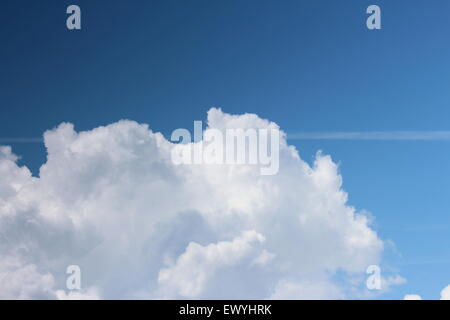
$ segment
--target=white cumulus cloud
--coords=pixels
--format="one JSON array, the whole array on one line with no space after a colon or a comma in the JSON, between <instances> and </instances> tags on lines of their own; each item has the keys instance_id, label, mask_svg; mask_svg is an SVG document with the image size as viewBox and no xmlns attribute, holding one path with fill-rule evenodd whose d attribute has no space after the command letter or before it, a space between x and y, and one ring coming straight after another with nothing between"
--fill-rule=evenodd
<instances>
[{"instance_id":1,"label":"white cumulus cloud","mask_svg":"<svg viewBox=\"0 0 450 320\"><path fill-rule=\"evenodd\" d=\"M408 294L404 296L404 300L422 300L421 296L420 295L412 294Z\"/></svg>"},{"instance_id":2,"label":"white cumulus cloud","mask_svg":"<svg viewBox=\"0 0 450 320\"><path fill-rule=\"evenodd\" d=\"M450 300L450 285L448 285L442 289L440 293L440 300ZM422 300L421 296L416 294L407 294L406 296L405 294L404 300Z\"/></svg>"},{"instance_id":3,"label":"white cumulus cloud","mask_svg":"<svg viewBox=\"0 0 450 320\"><path fill-rule=\"evenodd\" d=\"M355 274L364 274L368 265L379 264L384 244L371 227L367 216L348 204L338 167L329 156L318 153L312 166L301 159L296 149L281 138L278 175L262 176L257 165L175 165L171 160L172 143L159 133L152 132L148 126L131 121L121 121L84 132L76 132L72 124L64 123L43 135L48 156L37 177L33 177L27 168L18 166L17 158L9 147L0 148L0 298L105 298L303 298L349 298L357 285L353 280ZM276 124L252 114L231 115L214 108L208 111L208 128L279 128ZM78 293L68 292L65 287L67 265L79 265L81 270L82 290Z\"/></svg>"},{"instance_id":4,"label":"white cumulus cloud","mask_svg":"<svg viewBox=\"0 0 450 320\"><path fill-rule=\"evenodd\" d=\"M443 300L450 300L450 285L446 286L441 292L440 295L440 299Z\"/></svg>"},{"instance_id":5,"label":"white cumulus cloud","mask_svg":"<svg viewBox=\"0 0 450 320\"><path fill-rule=\"evenodd\" d=\"M246 231L241 236L237 237L231 241L223 241L203 246L193 242L188 245L184 253L180 255L175 264L171 267L165 268L160 271L158 280L164 290L173 290L175 294L185 297L195 297L201 294L208 282L220 268L234 266L246 257L256 250L254 244L264 242L264 236L253 231Z\"/></svg>"}]
</instances>

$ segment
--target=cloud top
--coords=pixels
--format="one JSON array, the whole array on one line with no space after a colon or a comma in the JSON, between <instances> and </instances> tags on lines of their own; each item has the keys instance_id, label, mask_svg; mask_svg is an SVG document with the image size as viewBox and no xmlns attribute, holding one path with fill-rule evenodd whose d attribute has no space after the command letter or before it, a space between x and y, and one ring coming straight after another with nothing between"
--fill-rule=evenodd
<instances>
[{"instance_id":1,"label":"cloud top","mask_svg":"<svg viewBox=\"0 0 450 320\"><path fill-rule=\"evenodd\" d=\"M72 124L64 123L44 134L48 160L41 167L39 177L33 177L28 169L17 165L17 158L8 147L0 147L0 290L0 298L183 298L339 298L350 297L355 289L354 275L364 273L368 265L379 264L384 244L371 227L366 216L348 204L338 167L329 156L318 153L312 166L301 159L296 149L288 144L284 134L280 145L280 169L276 176L261 176L257 165L174 165L171 160L172 143L159 133L152 132L147 125L129 121L120 122L83 132L76 132ZM208 111L208 128L279 128L276 124L252 114L231 115L214 108ZM75 264L80 266L82 273L82 292L75 293L65 292L66 266ZM339 282L335 281L336 274L343 274Z\"/></svg>"}]
</instances>

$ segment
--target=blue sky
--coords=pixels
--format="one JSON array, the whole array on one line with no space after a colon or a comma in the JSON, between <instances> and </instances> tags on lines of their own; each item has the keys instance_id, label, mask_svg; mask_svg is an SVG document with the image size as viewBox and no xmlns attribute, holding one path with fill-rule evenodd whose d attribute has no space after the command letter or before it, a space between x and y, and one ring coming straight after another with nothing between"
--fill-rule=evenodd
<instances>
[{"instance_id":1,"label":"blue sky","mask_svg":"<svg viewBox=\"0 0 450 320\"><path fill-rule=\"evenodd\" d=\"M74 123L77 130L85 130L126 118L150 124L152 129L168 134L175 128L192 128L192 120L203 120L209 107L220 107L228 113L252 112L278 123L287 134L302 132L438 131L450 129L450 51L448 15L450 3L444 0L424 1L371 1L359 0L337 1L312 0L281 1L137 1L95 0L47 1L1 1L0 6L0 38L2 42L0 53L0 135L1 139L41 137L44 131L66 121ZM375 227L382 238L392 240L393 246L386 249L383 268L397 270L409 281L380 297L385 298L400 298L407 293L416 293L430 299L437 298L440 290L450 282L450 215L450 170L450 141L291 140L305 160L311 162L317 150L321 150L339 163L350 204L371 212L375 218ZM36 175L46 156L43 143L11 143L13 149ZM82 9L82 31L70 31L65 28L66 6L77 3ZM366 27L366 7L372 4L380 5L382 12L382 30L369 31Z\"/></svg>"}]
</instances>

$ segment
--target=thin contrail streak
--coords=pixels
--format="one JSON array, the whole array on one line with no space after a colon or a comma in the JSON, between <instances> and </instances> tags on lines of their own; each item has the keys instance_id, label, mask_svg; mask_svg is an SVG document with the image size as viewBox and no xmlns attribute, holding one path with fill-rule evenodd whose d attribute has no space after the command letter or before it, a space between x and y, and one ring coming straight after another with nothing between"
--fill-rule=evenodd
<instances>
[{"instance_id":1,"label":"thin contrail streak","mask_svg":"<svg viewBox=\"0 0 450 320\"><path fill-rule=\"evenodd\" d=\"M43 143L44 141L44 139L35 137L36 138L0 138L0 144L15 143Z\"/></svg>"},{"instance_id":2,"label":"thin contrail streak","mask_svg":"<svg viewBox=\"0 0 450 320\"><path fill-rule=\"evenodd\" d=\"M370 132L302 132L287 134L288 140L369 140L392 141L441 141L450 140L450 131L372 131Z\"/></svg>"},{"instance_id":3,"label":"thin contrail streak","mask_svg":"<svg viewBox=\"0 0 450 320\"><path fill-rule=\"evenodd\" d=\"M288 133L287 136L288 140L368 140L391 141L450 141L450 130L448 131L382 131L356 132L345 132L341 131L337 132L306 132ZM12 138L0 138L0 144L15 143L43 143L44 139L39 137L23 138Z\"/></svg>"}]
</instances>

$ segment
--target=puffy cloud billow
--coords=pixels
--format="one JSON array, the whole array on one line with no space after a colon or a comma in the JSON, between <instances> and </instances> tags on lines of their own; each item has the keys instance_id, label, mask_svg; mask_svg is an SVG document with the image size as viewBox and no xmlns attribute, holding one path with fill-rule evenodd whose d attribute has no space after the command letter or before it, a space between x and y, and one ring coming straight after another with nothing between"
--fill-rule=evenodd
<instances>
[{"instance_id":1,"label":"puffy cloud billow","mask_svg":"<svg viewBox=\"0 0 450 320\"><path fill-rule=\"evenodd\" d=\"M257 165L175 165L171 159L172 143L159 133L152 132L147 125L129 121L119 122L84 132L76 132L72 124L65 123L43 134L48 155L36 178L27 168L18 166L17 158L9 147L0 148L0 298L104 298L143 298L256 298L350 298L364 285L366 267L380 262L383 243L371 228L367 217L348 204L337 165L326 155L318 153L312 166L301 159L296 149L288 144L284 134L281 138L278 175L262 176ZM279 128L275 124L251 114L229 115L218 109L208 111L208 127L222 130L228 128ZM81 268L82 290L74 293L66 289L66 267L77 264Z\"/></svg>"},{"instance_id":2,"label":"puffy cloud billow","mask_svg":"<svg viewBox=\"0 0 450 320\"><path fill-rule=\"evenodd\" d=\"M450 285L448 285L442 289L440 293L440 300L450 300ZM420 295L414 294L408 294L404 296L404 300L422 300L422 298Z\"/></svg>"}]
</instances>

